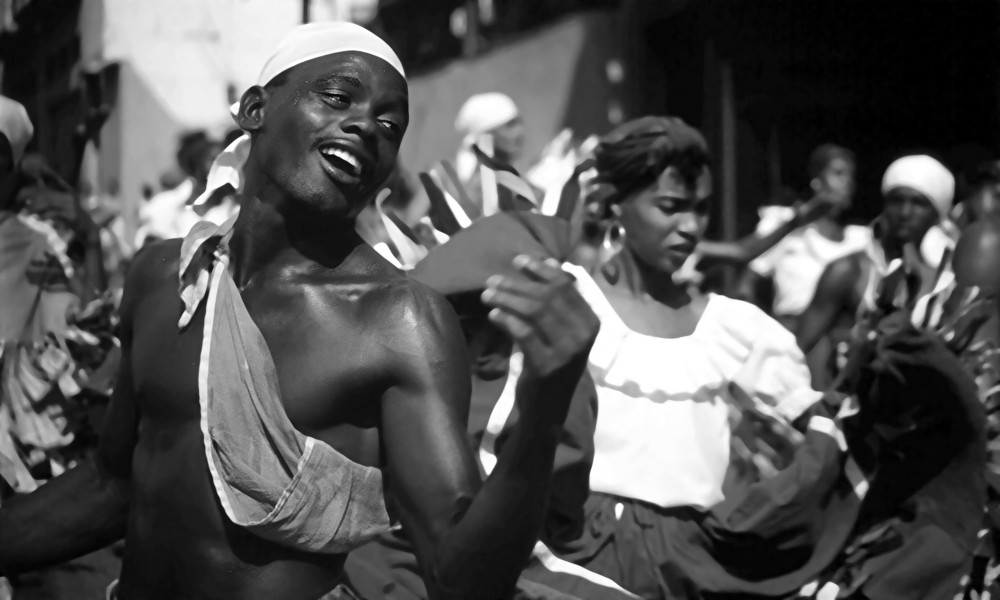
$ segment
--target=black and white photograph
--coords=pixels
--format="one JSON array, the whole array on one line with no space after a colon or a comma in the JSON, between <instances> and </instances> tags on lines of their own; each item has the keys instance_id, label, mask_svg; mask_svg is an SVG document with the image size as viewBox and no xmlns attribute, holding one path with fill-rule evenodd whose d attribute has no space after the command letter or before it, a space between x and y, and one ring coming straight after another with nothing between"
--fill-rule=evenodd
<instances>
[{"instance_id":1,"label":"black and white photograph","mask_svg":"<svg viewBox=\"0 0 1000 600\"><path fill-rule=\"evenodd\" d=\"M0 600L1000 600L1000 0L0 0Z\"/></svg>"}]
</instances>

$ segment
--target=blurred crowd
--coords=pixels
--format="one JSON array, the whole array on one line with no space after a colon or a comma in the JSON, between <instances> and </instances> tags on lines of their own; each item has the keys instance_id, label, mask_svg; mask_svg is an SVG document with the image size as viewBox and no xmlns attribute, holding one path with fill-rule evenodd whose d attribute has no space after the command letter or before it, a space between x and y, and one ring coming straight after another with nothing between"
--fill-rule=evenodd
<instances>
[{"instance_id":1,"label":"blurred crowd","mask_svg":"<svg viewBox=\"0 0 1000 600\"><path fill-rule=\"evenodd\" d=\"M578 431L567 421L568 446L580 452L563 462L545 531L519 588L524 597L547 597L538 589L573 589L574 598L679 597L682 589L781 597L848 598L850 590L894 590L892 597L907 598L919 586L937 586L942 598L984 598L1000 593L1000 462L997 457L1000 350L1000 158L957 178L933 153L900 156L883 173L880 216L871 223L849 223L858 160L849 148L824 142L800 160L810 185L780 205L762 206L757 230L740 240L705 239L713 192L712 153L700 132L676 118L644 117L588 139L563 130L522 175L525 123L515 102L499 91L471 96L454 119L462 144L424 173L399 166L380 194L357 218L357 231L384 259L430 286L494 251L537 249L566 263L604 325L590 364L602 417L590 411ZM117 316L126 273L136 253L160 240L183 237L201 220L221 225L239 214L241 188L230 158L246 151L239 129L219 140L200 130L180 138L174 165L138 204L138 234L127 237L120 200L94 194L79 182L67 182L29 147L34 129L22 105L0 96L0 500L31 491L94 451L121 356ZM509 415L499 408L516 352L493 339L480 314L463 304L461 286L447 289L465 330L479 380L501 385L474 402L468 430L482 456L495 454ZM396 585L401 598L424 598L412 557L392 533L351 555L343 597ZM828 459L811 432L834 417L847 423L853 459ZM857 495L879 508L850 508L842 490L804 482L829 468L872 491ZM905 337L910 327L942 341L969 381L950 371L927 376L939 349ZM700 319L656 296L648 270L694 299ZM766 577L725 563L747 547L773 558ZM671 403L679 411L666 416L635 407L613 409L637 398ZM945 410L913 386L919 379L928 390L951 389L953 408ZM877 407L851 425L857 396ZM906 372L910 380L881 381L886 372ZM730 269L737 278L711 277L715 269ZM732 387L720 409L718 384ZM710 430L718 417L732 436ZM585 464L582 493L575 465ZM963 403L967 382L976 406ZM933 573L931 584L917 570Z\"/></svg>"}]
</instances>

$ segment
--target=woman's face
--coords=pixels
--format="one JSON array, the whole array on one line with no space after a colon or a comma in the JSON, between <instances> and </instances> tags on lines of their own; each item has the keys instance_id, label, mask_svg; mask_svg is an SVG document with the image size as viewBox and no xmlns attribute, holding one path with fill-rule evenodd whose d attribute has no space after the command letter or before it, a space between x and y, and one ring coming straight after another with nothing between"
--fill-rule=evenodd
<instances>
[{"instance_id":1,"label":"woman's face","mask_svg":"<svg viewBox=\"0 0 1000 600\"><path fill-rule=\"evenodd\" d=\"M625 247L637 258L647 265L668 275L679 269L691 254L704 235L708 223L709 201L712 192L710 172L706 166L694 185L687 184L674 167L668 167L652 185L635 193L620 204L619 220L625 231Z\"/></svg>"}]
</instances>

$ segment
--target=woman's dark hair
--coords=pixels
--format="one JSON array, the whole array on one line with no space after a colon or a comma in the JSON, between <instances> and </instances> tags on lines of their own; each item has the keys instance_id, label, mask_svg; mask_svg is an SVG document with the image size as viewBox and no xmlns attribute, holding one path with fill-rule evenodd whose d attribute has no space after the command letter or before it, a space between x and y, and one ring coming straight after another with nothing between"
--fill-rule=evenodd
<instances>
[{"instance_id":1,"label":"woman's dark hair","mask_svg":"<svg viewBox=\"0 0 1000 600\"><path fill-rule=\"evenodd\" d=\"M678 118L648 116L625 123L602 138L595 151L595 167L598 173L596 181L614 188L607 200L610 204L621 202L635 191L651 185L667 167L675 167L687 185L693 185L711 160L707 144L701 133Z\"/></svg>"}]
</instances>

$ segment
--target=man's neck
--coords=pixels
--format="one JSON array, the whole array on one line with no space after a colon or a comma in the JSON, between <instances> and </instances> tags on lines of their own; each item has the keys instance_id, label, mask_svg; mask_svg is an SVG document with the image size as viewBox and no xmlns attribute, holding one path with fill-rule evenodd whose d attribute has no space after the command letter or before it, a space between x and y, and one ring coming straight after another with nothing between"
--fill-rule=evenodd
<instances>
[{"instance_id":1,"label":"man's neck","mask_svg":"<svg viewBox=\"0 0 1000 600\"><path fill-rule=\"evenodd\" d=\"M235 282L240 289L245 288L257 274L267 267L276 265L299 266L320 265L329 268L336 268L360 245L364 243L355 231L353 222L333 224L327 219L318 218L314 215L294 214L279 210L277 204L261 200L258 194L245 193L242 197L240 212L236 222L230 246L232 258L232 274Z\"/></svg>"}]
</instances>

